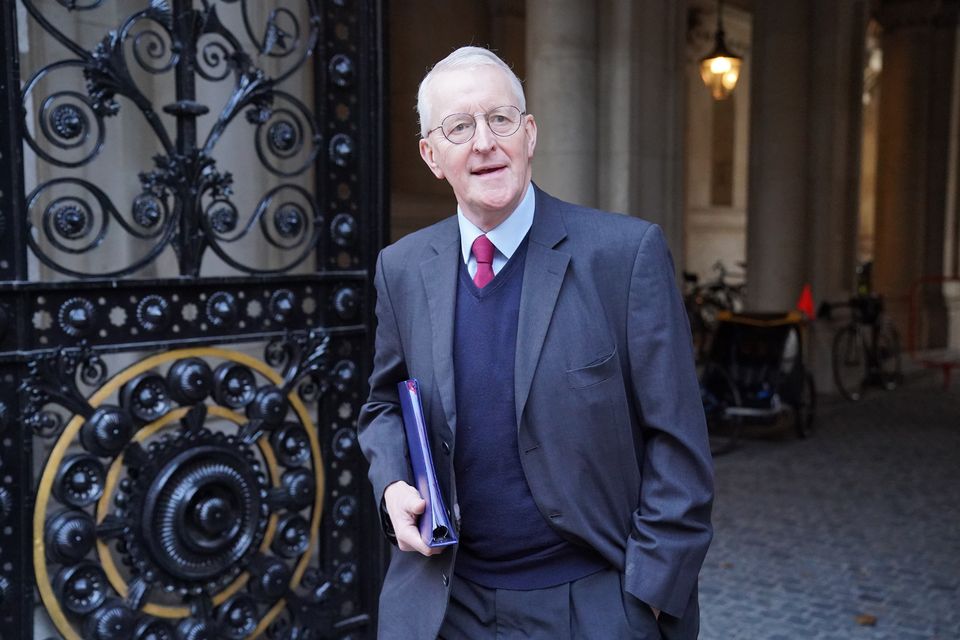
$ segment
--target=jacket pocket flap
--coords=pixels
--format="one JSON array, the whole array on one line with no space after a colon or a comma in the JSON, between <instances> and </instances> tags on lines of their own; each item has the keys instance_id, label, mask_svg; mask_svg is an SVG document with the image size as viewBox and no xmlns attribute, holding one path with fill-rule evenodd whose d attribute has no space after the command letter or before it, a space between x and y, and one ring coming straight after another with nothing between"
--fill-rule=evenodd
<instances>
[{"instance_id":1,"label":"jacket pocket flap","mask_svg":"<svg viewBox=\"0 0 960 640\"><path fill-rule=\"evenodd\" d=\"M587 366L574 369L567 371L568 384L573 388L578 389L586 388L600 383L614 376L618 370L617 352L615 348L614 351L608 355L602 357Z\"/></svg>"}]
</instances>

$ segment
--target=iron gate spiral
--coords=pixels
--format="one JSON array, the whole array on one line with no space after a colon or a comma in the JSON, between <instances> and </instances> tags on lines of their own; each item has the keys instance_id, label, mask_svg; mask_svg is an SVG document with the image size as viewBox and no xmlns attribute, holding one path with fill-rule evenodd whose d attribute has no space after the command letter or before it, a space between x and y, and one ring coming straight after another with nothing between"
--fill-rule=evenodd
<instances>
[{"instance_id":1,"label":"iron gate spiral","mask_svg":"<svg viewBox=\"0 0 960 640\"><path fill-rule=\"evenodd\" d=\"M0 238L0 638L94 640L371 638L384 553L355 432L371 348L371 266L385 237L382 96L383 41L380 0L143 0L109 3L98 0L17 0L0 4Z\"/></svg>"}]
</instances>

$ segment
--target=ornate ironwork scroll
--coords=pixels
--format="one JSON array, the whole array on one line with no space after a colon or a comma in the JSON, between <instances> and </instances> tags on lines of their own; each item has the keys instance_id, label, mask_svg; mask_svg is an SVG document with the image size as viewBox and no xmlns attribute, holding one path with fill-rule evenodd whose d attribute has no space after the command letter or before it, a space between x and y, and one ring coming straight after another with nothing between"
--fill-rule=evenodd
<instances>
[{"instance_id":1,"label":"ornate ironwork scroll","mask_svg":"<svg viewBox=\"0 0 960 640\"><path fill-rule=\"evenodd\" d=\"M134 275L168 248L175 250L181 275L197 276L208 249L239 273L284 273L312 255L325 228L323 212L313 192L299 179L315 168L324 140L313 109L284 87L293 76L304 73L323 29L323 17L317 0L307 0L299 12L281 6L270 10L260 25L250 15L263 6L243 0L202 1L196 9L188 0L154 0L104 35L94 50L87 50L57 27L48 10L43 12L34 0L20 0L38 26L72 55L40 66L24 83L21 99L25 119L24 139L42 162L68 169L94 167L109 138L113 121L128 111L145 122L144 133L154 139L161 152L139 170L140 193L129 202L116 202L88 178L64 177L40 182L27 196L28 241L33 254L49 268L75 278ZM233 197L234 176L220 168L216 155L217 145L229 128L245 128L261 167L281 180L246 211ZM125 263L94 271L80 259L101 252L118 233L138 247L138 253ZM255 262L234 247L254 237L272 246L283 260L269 267ZM174 76L177 99L155 106L141 76ZM211 105L198 98L197 81L232 84L224 103ZM228 5L237 5L251 48L220 19ZM101 2L60 2L70 13L100 9ZM209 113L219 114L203 133L197 120ZM175 131L169 130L158 110L174 117ZM280 70L271 77L262 66L263 59ZM337 69L349 68L350 58L341 54Z\"/></svg>"},{"instance_id":2,"label":"ornate ironwork scroll","mask_svg":"<svg viewBox=\"0 0 960 640\"><path fill-rule=\"evenodd\" d=\"M143 0L135 9L101 0L14 0L0 3L0 100L7 117L0 127L0 637L19 640L202 639L372 638L384 549L355 432L371 353L371 265L384 237L381 101L380 0ZM241 174L234 163L240 154L258 171Z\"/></svg>"}]
</instances>

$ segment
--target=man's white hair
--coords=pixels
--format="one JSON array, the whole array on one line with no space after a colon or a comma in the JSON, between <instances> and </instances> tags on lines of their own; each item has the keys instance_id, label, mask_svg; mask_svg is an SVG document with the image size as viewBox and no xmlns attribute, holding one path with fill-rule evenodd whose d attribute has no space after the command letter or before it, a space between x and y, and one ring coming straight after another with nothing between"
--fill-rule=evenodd
<instances>
[{"instance_id":1,"label":"man's white hair","mask_svg":"<svg viewBox=\"0 0 960 640\"><path fill-rule=\"evenodd\" d=\"M420 122L421 136L425 138L429 129L432 105L428 96L430 84L437 74L453 70L464 70L475 69L479 67L494 67L503 71L508 78L521 112L526 112L525 98L521 81L506 63L491 51L485 48L473 46L464 46L454 51L435 65L424 77L419 86L416 106Z\"/></svg>"}]
</instances>

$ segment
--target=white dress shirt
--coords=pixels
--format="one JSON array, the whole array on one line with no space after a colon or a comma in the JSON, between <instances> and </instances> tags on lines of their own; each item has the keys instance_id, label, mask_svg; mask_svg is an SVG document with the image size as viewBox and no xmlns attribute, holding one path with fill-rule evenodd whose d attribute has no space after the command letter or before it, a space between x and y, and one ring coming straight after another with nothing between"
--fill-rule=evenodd
<instances>
[{"instance_id":1,"label":"white dress shirt","mask_svg":"<svg viewBox=\"0 0 960 640\"><path fill-rule=\"evenodd\" d=\"M485 233L496 249L494 255L492 267L494 274L498 273L516 251L532 225L535 207L535 193L531 182L528 187L524 197L515 210L501 224ZM460 234L462 254L471 278L475 276L477 269L477 262L472 253L472 243L484 232L466 218L458 205L457 212Z\"/></svg>"}]
</instances>

